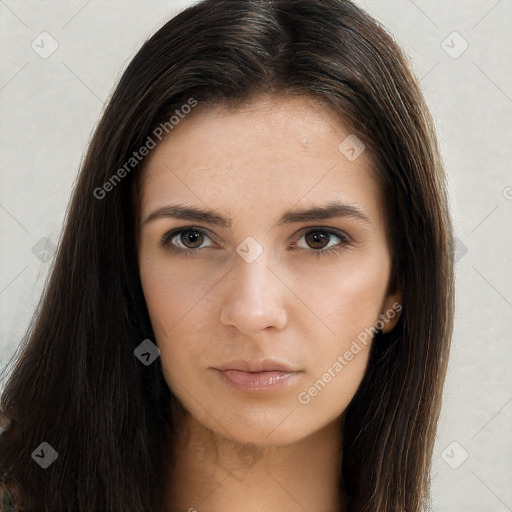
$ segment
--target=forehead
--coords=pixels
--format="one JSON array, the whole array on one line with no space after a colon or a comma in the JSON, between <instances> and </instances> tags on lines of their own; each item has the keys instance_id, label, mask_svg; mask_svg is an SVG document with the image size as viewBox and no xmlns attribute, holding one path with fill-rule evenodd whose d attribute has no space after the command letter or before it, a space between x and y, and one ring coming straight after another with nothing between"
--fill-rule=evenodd
<instances>
[{"instance_id":1,"label":"forehead","mask_svg":"<svg viewBox=\"0 0 512 512\"><path fill-rule=\"evenodd\" d=\"M152 151L146 164L142 200L142 212L151 207L160 207L170 203L190 203L198 205L218 206L224 210L227 202L233 206L232 214L239 210L287 208L297 204L322 204L336 199L365 207L370 215L379 216L380 202L378 186L371 173L372 161L366 149L355 159L350 159L342 150L355 139L351 131L332 110L309 96L258 96L236 109L229 105L199 105L175 127Z\"/></svg>"},{"instance_id":2,"label":"forehead","mask_svg":"<svg viewBox=\"0 0 512 512\"><path fill-rule=\"evenodd\" d=\"M150 165L153 160L167 157L170 150L180 159L185 156L192 164L196 160L202 163L206 148L210 158L220 157L222 161L231 156L240 159L248 149L273 149L271 153L260 151L249 156L276 161L285 153L288 161L298 160L305 155L321 153L328 157L334 155L339 156L338 148L339 140L351 134L351 130L345 126L339 116L318 99L307 95L267 94L253 97L241 104L232 101L221 104L200 104L181 120L175 118L178 122L150 156ZM299 151L294 159L290 153Z\"/></svg>"}]
</instances>

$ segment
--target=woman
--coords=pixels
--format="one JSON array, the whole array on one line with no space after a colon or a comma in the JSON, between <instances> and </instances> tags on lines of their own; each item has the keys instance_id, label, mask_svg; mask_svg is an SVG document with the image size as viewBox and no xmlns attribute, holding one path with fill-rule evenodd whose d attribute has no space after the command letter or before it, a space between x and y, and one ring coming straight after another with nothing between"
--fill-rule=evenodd
<instances>
[{"instance_id":1,"label":"woman","mask_svg":"<svg viewBox=\"0 0 512 512\"><path fill-rule=\"evenodd\" d=\"M182 511L293 510L360 512L421 511L429 500L429 473L452 329L453 303L452 233L444 174L431 116L407 60L385 28L348 0L204 0L174 17L146 42L125 71L99 123L79 175L51 277L26 338L27 343L2 394L2 408L10 423L0 438L0 477L13 491L19 508L38 510Z\"/></svg>"}]
</instances>

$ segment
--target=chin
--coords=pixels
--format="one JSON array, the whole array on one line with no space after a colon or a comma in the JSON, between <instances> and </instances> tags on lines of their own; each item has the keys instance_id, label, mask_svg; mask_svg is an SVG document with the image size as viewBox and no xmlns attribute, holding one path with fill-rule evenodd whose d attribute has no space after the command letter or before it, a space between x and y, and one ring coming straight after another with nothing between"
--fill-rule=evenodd
<instances>
[{"instance_id":1,"label":"chin","mask_svg":"<svg viewBox=\"0 0 512 512\"><path fill-rule=\"evenodd\" d=\"M254 412L248 415L230 417L227 422L225 416L222 421L209 423L205 427L211 430L217 435L227 439L240 445L253 445L257 447L272 447L283 446L295 443L304 439L323 427L323 425L316 426L311 419L303 418L301 422L297 422L297 412L290 409L280 414L264 413L260 411L260 415Z\"/></svg>"}]
</instances>

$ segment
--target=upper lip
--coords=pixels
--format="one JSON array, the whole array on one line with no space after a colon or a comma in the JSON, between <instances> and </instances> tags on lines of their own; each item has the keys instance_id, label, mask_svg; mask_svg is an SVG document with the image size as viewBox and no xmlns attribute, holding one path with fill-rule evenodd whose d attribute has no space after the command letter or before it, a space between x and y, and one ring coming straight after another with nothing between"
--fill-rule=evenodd
<instances>
[{"instance_id":1,"label":"upper lip","mask_svg":"<svg viewBox=\"0 0 512 512\"><path fill-rule=\"evenodd\" d=\"M231 370L235 370L249 372L268 372L272 371L293 372L297 371L290 365L276 360L268 359L261 360L255 360L251 361L239 360L235 360L215 367L215 369L223 371Z\"/></svg>"}]
</instances>

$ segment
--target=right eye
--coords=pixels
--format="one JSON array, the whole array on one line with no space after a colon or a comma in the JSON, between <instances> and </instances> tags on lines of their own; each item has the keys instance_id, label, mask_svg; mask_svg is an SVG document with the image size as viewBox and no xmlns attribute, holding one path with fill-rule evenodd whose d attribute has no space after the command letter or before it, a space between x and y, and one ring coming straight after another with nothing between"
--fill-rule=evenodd
<instances>
[{"instance_id":1,"label":"right eye","mask_svg":"<svg viewBox=\"0 0 512 512\"><path fill-rule=\"evenodd\" d=\"M203 229L192 227L187 228L181 228L173 230L163 235L161 239L161 244L166 248L174 252L187 256L191 256L195 255L199 252L200 246L206 238L211 240Z\"/></svg>"}]
</instances>

